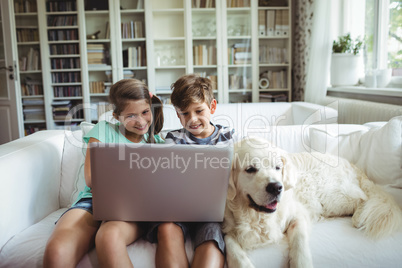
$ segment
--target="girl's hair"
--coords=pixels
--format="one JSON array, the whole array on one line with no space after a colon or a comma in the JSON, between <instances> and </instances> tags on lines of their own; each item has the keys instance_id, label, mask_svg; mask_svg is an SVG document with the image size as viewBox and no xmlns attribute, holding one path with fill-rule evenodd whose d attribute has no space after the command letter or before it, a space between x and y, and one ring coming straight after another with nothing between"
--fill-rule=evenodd
<instances>
[{"instance_id":1,"label":"girl's hair","mask_svg":"<svg viewBox=\"0 0 402 268\"><path fill-rule=\"evenodd\" d=\"M151 107L151 111L153 115L153 121L148 131L148 138L147 143L155 143L154 134L158 134L161 130L163 126L164 120L162 105L162 103L160 99L154 95L151 96L147 86L142 81L135 79L123 79L113 84L110 89L109 98L110 103L115 107L113 111L118 117L126 107L130 99L135 101L144 99Z\"/></svg>"},{"instance_id":2,"label":"girl's hair","mask_svg":"<svg viewBox=\"0 0 402 268\"><path fill-rule=\"evenodd\" d=\"M179 108L180 110L184 110L194 103L206 103L209 108L214 97L212 86L212 81L208 78L201 77L196 74L188 74L179 78L176 82L171 85L172 92L171 97L171 101L174 106Z\"/></svg>"}]
</instances>

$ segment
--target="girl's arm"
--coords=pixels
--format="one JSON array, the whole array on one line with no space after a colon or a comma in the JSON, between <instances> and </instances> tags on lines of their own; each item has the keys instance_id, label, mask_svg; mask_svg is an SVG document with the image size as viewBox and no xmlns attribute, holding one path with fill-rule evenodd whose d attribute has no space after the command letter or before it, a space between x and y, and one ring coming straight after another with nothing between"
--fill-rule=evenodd
<instances>
[{"instance_id":1,"label":"girl's arm","mask_svg":"<svg viewBox=\"0 0 402 268\"><path fill-rule=\"evenodd\" d=\"M91 188L92 188L91 180L91 176L90 159L90 154L89 145L86 152L85 164L84 169L84 174L86 185ZM88 143L88 145L93 142L100 142L100 141L96 139L91 137Z\"/></svg>"}]
</instances>

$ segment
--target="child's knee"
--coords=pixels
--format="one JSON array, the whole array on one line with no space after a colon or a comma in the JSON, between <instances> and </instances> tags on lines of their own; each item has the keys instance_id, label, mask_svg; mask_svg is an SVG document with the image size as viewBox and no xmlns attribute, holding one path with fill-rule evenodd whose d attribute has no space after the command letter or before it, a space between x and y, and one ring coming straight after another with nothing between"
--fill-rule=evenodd
<instances>
[{"instance_id":1,"label":"child's knee","mask_svg":"<svg viewBox=\"0 0 402 268\"><path fill-rule=\"evenodd\" d=\"M111 245L113 244L120 239L120 230L117 226L111 225L103 225L98 231L96 235L95 242L96 246L102 245L103 244L107 244Z\"/></svg>"},{"instance_id":2,"label":"child's knee","mask_svg":"<svg viewBox=\"0 0 402 268\"><path fill-rule=\"evenodd\" d=\"M183 232L181 227L174 223L171 222L167 223L161 223L158 227L158 241L160 241L166 239L170 239L180 237L181 237L181 240L183 236Z\"/></svg>"},{"instance_id":3,"label":"child's knee","mask_svg":"<svg viewBox=\"0 0 402 268\"><path fill-rule=\"evenodd\" d=\"M62 266L64 262L64 260L70 260L74 258L74 252L75 254L74 248L71 247L70 243L64 243L67 242L59 239L51 239L53 240L49 240L46 246L43 259L45 267L51 267Z\"/></svg>"}]
</instances>

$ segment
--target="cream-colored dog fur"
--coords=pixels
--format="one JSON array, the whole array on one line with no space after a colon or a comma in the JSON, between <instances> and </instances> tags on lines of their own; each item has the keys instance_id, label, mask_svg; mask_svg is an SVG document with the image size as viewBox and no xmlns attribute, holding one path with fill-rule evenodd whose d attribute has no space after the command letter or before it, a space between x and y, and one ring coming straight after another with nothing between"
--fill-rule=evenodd
<instances>
[{"instance_id":1,"label":"cream-colored dog fur","mask_svg":"<svg viewBox=\"0 0 402 268\"><path fill-rule=\"evenodd\" d=\"M228 192L223 229L227 250L227 260L229 268L241 268L254 267L247 255L247 251L269 244L278 242L286 235L289 243L289 261L290 267L312 267L313 262L309 246L309 235L311 223L323 218L338 216L353 215L353 224L372 238L378 238L389 235L399 229L402 223L402 214L400 209L393 198L369 180L363 172L343 158L328 155L304 153L290 154L274 146L267 141L259 138L249 138L238 142L235 146L231 177Z\"/></svg>"}]
</instances>

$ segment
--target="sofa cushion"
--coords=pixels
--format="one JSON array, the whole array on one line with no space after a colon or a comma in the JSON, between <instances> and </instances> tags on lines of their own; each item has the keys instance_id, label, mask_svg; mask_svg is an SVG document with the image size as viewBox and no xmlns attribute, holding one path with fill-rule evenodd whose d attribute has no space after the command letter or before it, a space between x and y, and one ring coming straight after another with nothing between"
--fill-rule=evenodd
<instances>
[{"instance_id":1,"label":"sofa cushion","mask_svg":"<svg viewBox=\"0 0 402 268\"><path fill-rule=\"evenodd\" d=\"M269 106L265 103L232 103L230 104L219 104L215 112L212 117L212 121L217 124L219 124L233 128L238 132L256 129L264 129L271 126L288 125L293 125L292 107L292 103L269 103Z\"/></svg>"},{"instance_id":2,"label":"sofa cushion","mask_svg":"<svg viewBox=\"0 0 402 268\"><path fill-rule=\"evenodd\" d=\"M80 125L81 130L70 132L66 132L63 155L61 183L60 188L60 207L69 207L76 199L80 191L84 189L85 184L84 171L84 165L87 145L82 139L93 127L95 125L87 122L82 122Z\"/></svg>"},{"instance_id":3,"label":"sofa cushion","mask_svg":"<svg viewBox=\"0 0 402 268\"><path fill-rule=\"evenodd\" d=\"M22 268L43 267L43 257L46 244L53 230L55 223L66 209L64 208L56 211L47 216L46 218L24 230L10 239L2 249L0 255L0 268L12 268L17 267ZM151 268L155 267L155 260L156 244L152 244L143 239L139 239L138 241L128 246L127 250L133 263L134 267L147 267ZM85 255L78 265L77 267L99 267L95 249L92 249L89 253ZM193 247L191 239L187 238L185 246L188 260L191 261L193 257Z\"/></svg>"},{"instance_id":4,"label":"sofa cushion","mask_svg":"<svg viewBox=\"0 0 402 268\"><path fill-rule=\"evenodd\" d=\"M316 128L311 128L310 133L310 138L312 142L312 148L316 151L330 153L344 157L354 163L366 173L371 180L381 185L388 185L393 187L402 188L402 116L398 116L393 118L382 127L361 129L347 134L339 133Z\"/></svg>"}]
</instances>

